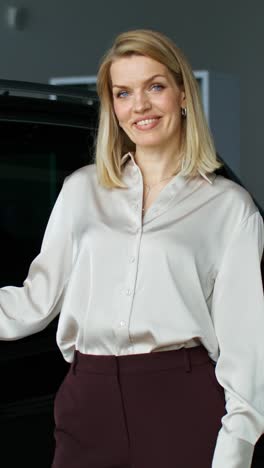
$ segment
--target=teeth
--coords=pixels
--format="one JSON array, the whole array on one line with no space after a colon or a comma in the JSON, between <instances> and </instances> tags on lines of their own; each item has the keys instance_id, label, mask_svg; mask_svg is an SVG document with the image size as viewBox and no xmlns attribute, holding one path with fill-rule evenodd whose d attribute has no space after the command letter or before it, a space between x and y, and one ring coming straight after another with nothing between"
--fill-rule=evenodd
<instances>
[{"instance_id":1,"label":"teeth","mask_svg":"<svg viewBox=\"0 0 264 468\"><path fill-rule=\"evenodd\" d=\"M159 119L156 118L152 118L154 119L150 119L142 120L136 123L136 125L140 125L141 126L149 124L156 121L157 120Z\"/></svg>"}]
</instances>

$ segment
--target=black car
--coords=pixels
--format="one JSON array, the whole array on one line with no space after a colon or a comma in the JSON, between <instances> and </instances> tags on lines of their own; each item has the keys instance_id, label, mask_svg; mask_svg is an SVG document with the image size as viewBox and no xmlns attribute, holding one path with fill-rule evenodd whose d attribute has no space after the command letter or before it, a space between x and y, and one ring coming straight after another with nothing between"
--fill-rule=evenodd
<instances>
[{"instance_id":1,"label":"black car","mask_svg":"<svg viewBox=\"0 0 264 468\"><path fill-rule=\"evenodd\" d=\"M60 86L0 80L0 218L1 254L0 287L11 285L21 287L26 276L31 262L39 252L44 232L49 216L65 177L81 166L93 163L94 147L98 118L98 98L95 92ZM54 396L69 366L64 360L56 344L57 318L43 331L16 341L0 341L0 369L1 375L0 400L1 450L0 456L2 468L11 468L20 465L37 468L50 468L53 456L54 448L53 432L54 428L53 411ZM264 466L264 445L262 436L256 445L253 467ZM244 186L220 156L225 166L216 172ZM262 215L263 211L259 204L254 200Z\"/></svg>"}]
</instances>

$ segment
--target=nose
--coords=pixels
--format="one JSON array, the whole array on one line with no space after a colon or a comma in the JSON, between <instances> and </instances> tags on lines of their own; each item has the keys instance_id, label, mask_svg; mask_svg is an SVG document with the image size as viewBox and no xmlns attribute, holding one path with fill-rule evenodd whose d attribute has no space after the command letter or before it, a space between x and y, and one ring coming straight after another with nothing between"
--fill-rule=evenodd
<instances>
[{"instance_id":1,"label":"nose","mask_svg":"<svg viewBox=\"0 0 264 468\"><path fill-rule=\"evenodd\" d=\"M151 105L150 101L147 95L142 91L141 91L137 93L134 93L133 106L133 110L136 112L141 113L148 109L150 109Z\"/></svg>"}]
</instances>

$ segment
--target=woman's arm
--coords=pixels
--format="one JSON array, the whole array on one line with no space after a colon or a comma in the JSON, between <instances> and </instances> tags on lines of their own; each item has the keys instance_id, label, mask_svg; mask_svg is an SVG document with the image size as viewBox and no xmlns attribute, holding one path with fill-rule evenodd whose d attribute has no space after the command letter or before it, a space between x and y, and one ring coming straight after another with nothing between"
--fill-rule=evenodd
<instances>
[{"instance_id":1,"label":"woman's arm","mask_svg":"<svg viewBox=\"0 0 264 468\"><path fill-rule=\"evenodd\" d=\"M215 369L217 379L225 391L227 413L222 418L222 426L219 432L213 459L212 468L250 468L255 444L264 431L264 305L263 290L260 264L263 252L264 240L264 233L263 220L258 210L246 218L235 230L225 253L215 281L213 294L211 314L219 344L220 354Z\"/></svg>"},{"instance_id":2,"label":"woman's arm","mask_svg":"<svg viewBox=\"0 0 264 468\"><path fill-rule=\"evenodd\" d=\"M50 216L43 239L39 255L33 260L30 266L27 277L24 282L22 287L7 286L0 289L0 340L11 340L18 339L37 332L45 328L60 311L63 292L71 271L72 259L72 231L70 207L67 203L67 194L65 195L68 176L67 177L59 194Z\"/></svg>"}]
</instances>

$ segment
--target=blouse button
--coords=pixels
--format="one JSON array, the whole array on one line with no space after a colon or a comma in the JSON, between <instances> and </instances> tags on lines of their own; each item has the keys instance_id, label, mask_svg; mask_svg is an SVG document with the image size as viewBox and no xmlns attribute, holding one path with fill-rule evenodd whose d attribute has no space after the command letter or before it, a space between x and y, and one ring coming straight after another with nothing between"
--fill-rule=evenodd
<instances>
[{"instance_id":1,"label":"blouse button","mask_svg":"<svg viewBox=\"0 0 264 468\"><path fill-rule=\"evenodd\" d=\"M122 327L125 326L125 322L124 321L120 321L119 325Z\"/></svg>"},{"instance_id":2,"label":"blouse button","mask_svg":"<svg viewBox=\"0 0 264 468\"><path fill-rule=\"evenodd\" d=\"M130 259L130 263L133 263L135 261L135 257L133 255Z\"/></svg>"},{"instance_id":3,"label":"blouse button","mask_svg":"<svg viewBox=\"0 0 264 468\"><path fill-rule=\"evenodd\" d=\"M131 295L132 293L131 289L127 289L126 291L126 295Z\"/></svg>"}]
</instances>

